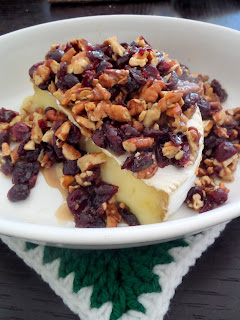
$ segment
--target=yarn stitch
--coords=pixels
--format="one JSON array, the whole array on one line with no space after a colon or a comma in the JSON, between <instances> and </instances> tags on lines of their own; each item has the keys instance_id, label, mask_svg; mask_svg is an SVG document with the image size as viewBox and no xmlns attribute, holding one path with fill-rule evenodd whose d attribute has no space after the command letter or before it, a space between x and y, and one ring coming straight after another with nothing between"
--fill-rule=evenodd
<instances>
[{"instance_id":1,"label":"yarn stitch","mask_svg":"<svg viewBox=\"0 0 240 320\"><path fill-rule=\"evenodd\" d=\"M169 253L170 249L178 247L185 247L189 245L183 239L179 239L166 243L136 248L109 250L78 250L50 247L44 247L43 264L52 263L55 259L60 259L60 264L58 273L60 278L64 278L74 271L73 292L77 293L81 288L86 287L93 286L91 298L91 308L99 308L106 302L111 301L113 305L110 320L116 320L129 310L133 310L145 313L146 309L138 300L139 296L144 293L154 293L161 292L162 289L159 283L159 277L152 272L154 265L173 263L173 258ZM36 244L27 243L25 247L29 250L36 248Z\"/></svg>"}]
</instances>

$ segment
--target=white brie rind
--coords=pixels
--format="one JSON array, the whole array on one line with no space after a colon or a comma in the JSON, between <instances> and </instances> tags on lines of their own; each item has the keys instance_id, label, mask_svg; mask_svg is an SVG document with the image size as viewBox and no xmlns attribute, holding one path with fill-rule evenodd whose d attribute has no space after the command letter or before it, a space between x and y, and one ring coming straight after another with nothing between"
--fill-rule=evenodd
<instances>
[{"instance_id":1,"label":"white brie rind","mask_svg":"<svg viewBox=\"0 0 240 320\"><path fill-rule=\"evenodd\" d=\"M81 143L83 149L90 153L95 152L104 152L108 157L106 162L101 165L101 173L103 181L118 186L119 189L116 195L117 201L125 203L133 214L138 218L140 224L145 224L158 223L167 220L169 216L177 211L184 201L195 179L195 174L200 163L202 155L203 145L203 125L200 110L197 108L191 119L187 122L187 127L196 127L201 135L199 143L199 147L195 161L192 165L181 168L170 165L163 168L159 168L154 176L149 179L138 179L134 177L131 171L120 168L129 154L117 156L108 150L102 149L95 145L91 139L83 137ZM46 91L43 91L35 87L35 94L24 101L23 106L30 101L35 105L40 106L45 108L50 106L59 108L68 115L70 121L79 126L73 118L70 110L58 104L55 98Z\"/></svg>"}]
</instances>

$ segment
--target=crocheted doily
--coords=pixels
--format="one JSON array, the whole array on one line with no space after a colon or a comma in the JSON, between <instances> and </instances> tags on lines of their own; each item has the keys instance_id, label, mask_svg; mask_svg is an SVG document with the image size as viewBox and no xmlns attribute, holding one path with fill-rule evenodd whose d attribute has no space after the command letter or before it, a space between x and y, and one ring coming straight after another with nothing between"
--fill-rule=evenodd
<instances>
[{"instance_id":1,"label":"crocheted doily","mask_svg":"<svg viewBox=\"0 0 240 320\"><path fill-rule=\"evenodd\" d=\"M67 306L83 320L162 320L167 311L170 301L174 294L176 288L181 282L183 277L188 271L190 266L194 265L196 260L216 238L224 228L226 224L222 224L207 230L197 235L160 244L136 248L107 250L82 250L59 248L32 244L18 239L2 236L2 241L39 274L62 299Z\"/></svg>"}]
</instances>

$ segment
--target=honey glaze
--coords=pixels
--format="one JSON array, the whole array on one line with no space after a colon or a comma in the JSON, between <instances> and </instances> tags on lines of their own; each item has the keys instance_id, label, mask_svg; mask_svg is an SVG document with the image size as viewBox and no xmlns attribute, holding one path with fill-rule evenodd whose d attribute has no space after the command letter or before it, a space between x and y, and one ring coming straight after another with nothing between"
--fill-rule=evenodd
<instances>
[{"instance_id":1,"label":"honey glaze","mask_svg":"<svg viewBox=\"0 0 240 320\"><path fill-rule=\"evenodd\" d=\"M68 193L68 191L61 186L60 181L60 177L63 175L62 170L62 165L60 164L56 164L58 165L54 165L50 168L43 168L41 171L46 182L50 187L58 189L61 193L62 194L63 202L60 206L56 211L55 214L58 219L60 223L65 223L69 221L74 221L74 218L72 214L67 205L66 200Z\"/></svg>"}]
</instances>

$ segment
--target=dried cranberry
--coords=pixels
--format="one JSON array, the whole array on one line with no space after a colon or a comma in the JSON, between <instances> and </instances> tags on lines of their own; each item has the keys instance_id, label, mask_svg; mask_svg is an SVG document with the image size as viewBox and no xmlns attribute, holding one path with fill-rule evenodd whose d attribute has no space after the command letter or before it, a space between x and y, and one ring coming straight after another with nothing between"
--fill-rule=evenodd
<instances>
[{"instance_id":1,"label":"dried cranberry","mask_svg":"<svg viewBox=\"0 0 240 320\"><path fill-rule=\"evenodd\" d=\"M46 60L51 59L57 61L59 64L61 61L61 59L64 54L64 51L63 51L59 49L54 49L56 50L51 50L46 54L45 58Z\"/></svg>"},{"instance_id":2,"label":"dried cranberry","mask_svg":"<svg viewBox=\"0 0 240 320\"><path fill-rule=\"evenodd\" d=\"M131 168L133 164L135 156L135 154L133 154L128 157L126 159L121 168L124 169L131 170Z\"/></svg>"},{"instance_id":3,"label":"dried cranberry","mask_svg":"<svg viewBox=\"0 0 240 320\"><path fill-rule=\"evenodd\" d=\"M201 213L214 209L214 203L212 199L213 198L207 197L205 198L204 199L204 206L200 209L199 213Z\"/></svg>"},{"instance_id":4,"label":"dried cranberry","mask_svg":"<svg viewBox=\"0 0 240 320\"><path fill-rule=\"evenodd\" d=\"M13 120L12 119L18 115L18 112L17 112L3 108L1 108L0 111L0 122L9 123Z\"/></svg>"},{"instance_id":5,"label":"dried cranberry","mask_svg":"<svg viewBox=\"0 0 240 320\"><path fill-rule=\"evenodd\" d=\"M33 73L37 70L38 66L43 65L44 64L44 60L43 62L40 62L33 65L29 70L29 75L32 79L33 77Z\"/></svg>"},{"instance_id":6,"label":"dried cranberry","mask_svg":"<svg viewBox=\"0 0 240 320\"><path fill-rule=\"evenodd\" d=\"M83 79L82 79L81 83L82 87L93 87L93 80L95 76L95 73L94 72L90 70L86 70L84 73Z\"/></svg>"},{"instance_id":7,"label":"dried cranberry","mask_svg":"<svg viewBox=\"0 0 240 320\"><path fill-rule=\"evenodd\" d=\"M102 127L103 129L103 131L107 140L109 148L114 152L119 153L124 152L124 150L122 144L123 140L121 136L120 130L116 127L111 124L107 123L104 123Z\"/></svg>"},{"instance_id":8,"label":"dried cranberry","mask_svg":"<svg viewBox=\"0 0 240 320\"><path fill-rule=\"evenodd\" d=\"M98 61L102 60L106 60L106 58L103 52L99 50L95 50L97 51L87 51L87 57L93 62L97 60Z\"/></svg>"},{"instance_id":9,"label":"dried cranberry","mask_svg":"<svg viewBox=\"0 0 240 320\"><path fill-rule=\"evenodd\" d=\"M25 151L25 152L24 156L26 161L29 162L35 162L37 161L42 148L42 146L40 145L35 145L35 150L33 150Z\"/></svg>"},{"instance_id":10,"label":"dried cranberry","mask_svg":"<svg viewBox=\"0 0 240 320\"><path fill-rule=\"evenodd\" d=\"M79 144L81 137L81 133L80 129L76 126L72 124L71 123L71 128L68 135L66 142L67 142L74 145Z\"/></svg>"},{"instance_id":11,"label":"dried cranberry","mask_svg":"<svg viewBox=\"0 0 240 320\"><path fill-rule=\"evenodd\" d=\"M79 79L73 74L66 74L61 78L59 79L58 77L58 83L57 81L56 86L57 88L65 91L71 88L77 84L79 83Z\"/></svg>"},{"instance_id":12,"label":"dried cranberry","mask_svg":"<svg viewBox=\"0 0 240 320\"><path fill-rule=\"evenodd\" d=\"M191 106L196 104L200 98L198 94L196 93L190 93L186 95L184 99L184 107L183 105L182 109L184 112L187 108L191 107Z\"/></svg>"},{"instance_id":13,"label":"dried cranberry","mask_svg":"<svg viewBox=\"0 0 240 320\"><path fill-rule=\"evenodd\" d=\"M162 57L161 57L157 66L157 68L161 76L164 76L171 67L171 65Z\"/></svg>"},{"instance_id":14,"label":"dried cranberry","mask_svg":"<svg viewBox=\"0 0 240 320\"><path fill-rule=\"evenodd\" d=\"M214 190L212 194L211 195L212 198L214 202L218 205L222 204L227 201L228 197L228 192L224 189L219 188L215 190Z\"/></svg>"},{"instance_id":15,"label":"dried cranberry","mask_svg":"<svg viewBox=\"0 0 240 320\"><path fill-rule=\"evenodd\" d=\"M161 79L161 77L157 68L154 66L150 64L149 64L144 68L144 72L147 72L148 76L153 78L156 79Z\"/></svg>"},{"instance_id":16,"label":"dried cranberry","mask_svg":"<svg viewBox=\"0 0 240 320\"><path fill-rule=\"evenodd\" d=\"M29 133L26 133L23 138L19 146L17 151L20 156L22 156L26 154L26 151L24 149L25 144L30 140L31 135L30 131Z\"/></svg>"},{"instance_id":17,"label":"dried cranberry","mask_svg":"<svg viewBox=\"0 0 240 320\"><path fill-rule=\"evenodd\" d=\"M0 149L1 151L1 146L3 142L7 142L8 144L10 137L10 135L8 130L4 130L0 132Z\"/></svg>"},{"instance_id":18,"label":"dried cranberry","mask_svg":"<svg viewBox=\"0 0 240 320\"><path fill-rule=\"evenodd\" d=\"M210 108L211 110L210 105L210 103L203 98L200 98L197 102L197 104L200 110L202 117L203 120L207 120L210 116L211 118Z\"/></svg>"},{"instance_id":19,"label":"dried cranberry","mask_svg":"<svg viewBox=\"0 0 240 320\"><path fill-rule=\"evenodd\" d=\"M37 179L38 175L35 175L31 177L28 183L29 190L30 189L31 189L35 186Z\"/></svg>"},{"instance_id":20,"label":"dried cranberry","mask_svg":"<svg viewBox=\"0 0 240 320\"><path fill-rule=\"evenodd\" d=\"M165 142L169 139L169 128L166 126L162 127L160 127L159 130L154 130L153 128L149 128L145 127L143 133L144 136L147 137L151 137L158 141Z\"/></svg>"},{"instance_id":21,"label":"dried cranberry","mask_svg":"<svg viewBox=\"0 0 240 320\"><path fill-rule=\"evenodd\" d=\"M99 130L101 129L94 131L91 138L92 138L93 142L98 146L102 148L106 148L107 147L107 143L103 130Z\"/></svg>"},{"instance_id":22,"label":"dried cranberry","mask_svg":"<svg viewBox=\"0 0 240 320\"><path fill-rule=\"evenodd\" d=\"M111 94L111 96L110 100L112 101L117 97L120 92L120 90L119 86L115 86L113 87L108 89L108 90Z\"/></svg>"},{"instance_id":23,"label":"dried cranberry","mask_svg":"<svg viewBox=\"0 0 240 320\"><path fill-rule=\"evenodd\" d=\"M171 71L168 75L164 77L164 81L167 88L167 90L173 90L176 86L178 82L178 76L176 72L175 71Z\"/></svg>"},{"instance_id":24,"label":"dried cranberry","mask_svg":"<svg viewBox=\"0 0 240 320\"><path fill-rule=\"evenodd\" d=\"M108 46L102 46L101 49L104 54L109 57L112 58L113 53L114 54L112 50L110 45L106 45Z\"/></svg>"},{"instance_id":25,"label":"dried cranberry","mask_svg":"<svg viewBox=\"0 0 240 320\"><path fill-rule=\"evenodd\" d=\"M175 165L180 167L184 167L190 159L190 150L189 145L188 143L184 143L182 147L183 155L179 160L175 161Z\"/></svg>"},{"instance_id":26,"label":"dried cranberry","mask_svg":"<svg viewBox=\"0 0 240 320\"><path fill-rule=\"evenodd\" d=\"M137 156L134 157L133 163L131 167L131 171L133 172L137 172L141 170L143 170L149 167L153 162L153 153L151 152L141 152L139 156L135 157Z\"/></svg>"},{"instance_id":27,"label":"dried cranberry","mask_svg":"<svg viewBox=\"0 0 240 320\"><path fill-rule=\"evenodd\" d=\"M94 187L94 192L95 194L92 200L93 205L96 209L97 208L103 203L108 201L116 194L118 190L118 186L117 186L103 182L103 180L96 185Z\"/></svg>"},{"instance_id":28,"label":"dried cranberry","mask_svg":"<svg viewBox=\"0 0 240 320\"><path fill-rule=\"evenodd\" d=\"M116 62L115 63L115 67L119 69L125 68L124 67L127 63L128 65L128 62L131 56L131 55L127 53L122 56L123 57L118 58Z\"/></svg>"},{"instance_id":29,"label":"dried cranberry","mask_svg":"<svg viewBox=\"0 0 240 320\"><path fill-rule=\"evenodd\" d=\"M237 153L237 150L234 145L230 142L226 142L228 141L224 142L221 142L217 147L215 153L215 157L217 161L222 162L231 157Z\"/></svg>"},{"instance_id":30,"label":"dried cranberry","mask_svg":"<svg viewBox=\"0 0 240 320\"><path fill-rule=\"evenodd\" d=\"M169 136L171 141L173 142L174 146L178 147L179 146L183 143L182 138L180 136L173 132L169 132Z\"/></svg>"},{"instance_id":31,"label":"dried cranberry","mask_svg":"<svg viewBox=\"0 0 240 320\"><path fill-rule=\"evenodd\" d=\"M213 92L217 94L219 96L220 102L224 102L227 99L228 95L226 91L227 90L224 90L219 82L215 79L213 79L211 83L211 87L213 88Z\"/></svg>"},{"instance_id":32,"label":"dried cranberry","mask_svg":"<svg viewBox=\"0 0 240 320\"><path fill-rule=\"evenodd\" d=\"M25 135L31 131L31 128L25 124L21 122L17 122L19 123L14 124L12 128L12 132L14 137L15 137L16 141L21 142Z\"/></svg>"},{"instance_id":33,"label":"dried cranberry","mask_svg":"<svg viewBox=\"0 0 240 320\"><path fill-rule=\"evenodd\" d=\"M12 176L12 180L13 184L28 184L30 179L35 175L37 175L39 171L39 165L36 161L36 163L24 163L16 164L13 171Z\"/></svg>"},{"instance_id":34,"label":"dried cranberry","mask_svg":"<svg viewBox=\"0 0 240 320\"><path fill-rule=\"evenodd\" d=\"M14 164L12 162L10 158L6 157L4 157L5 163L1 166L1 170L4 175L8 175L7 176L12 174L14 168Z\"/></svg>"},{"instance_id":35,"label":"dried cranberry","mask_svg":"<svg viewBox=\"0 0 240 320\"><path fill-rule=\"evenodd\" d=\"M63 174L66 175L70 175L74 176L79 173L80 173L80 170L77 164L77 160L65 160L63 163Z\"/></svg>"},{"instance_id":36,"label":"dried cranberry","mask_svg":"<svg viewBox=\"0 0 240 320\"><path fill-rule=\"evenodd\" d=\"M113 67L113 66L110 62L104 61L102 61L97 65L96 70L96 77L98 77L104 70L108 69L112 69Z\"/></svg>"},{"instance_id":37,"label":"dried cranberry","mask_svg":"<svg viewBox=\"0 0 240 320\"><path fill-rule=\"evenodd\" d=\"M53 147L55 152L58 159L65 159L65 158L62 152L62 148L59 148L57 145L57 140L55 136L53 136Z\"/></svg>"},{"instance_id":38,"label":"dried cranberry","mask_svg":"<svg viewBox=\"0 0 240 320\"><path fill-rule=\"evenodd\" d=\"M171 160L164 156L162 152L163 145L161 144L157 144L155 148L155 154L158 166L161 168L163 168L171 163Z\"/></svg>"},{"instance_id":39,"label":"dried cranberry","mask_svg":"<svg viewBox=\"0 0 240 320\"><path fill-rule=\"evenodd\" d=\"M198 186L195 186L193 187L189 190L187 195L186 200L189 200L191 203L193 199L193 197L194 194L198 194L202 197L200 198L203 199L203 193L202 189Z\"/></svg>"},{"instance_id":40,"label":"dried cranberry","mask_svg":"<svg viewBox=\"0 0 240 320\"><path fill-rule=\"evenodd\" d=\"M83 212L87 212L90 208L91 204L90 200L90 196L89 194L84 188L80 187L68 194L67 200L68 206L71 212L75 215L75 214L79 214Z\"/></svg>"},{"instance_id":41,"label":"dried cranberry","mask_svg":"<svg viewBox=\"0 0 240 320\"><path fill-rule=\"evenodd\" d=\"M221 138L216 136L212 134L208 135L204 140L204 151L214 148L220 144L220 143L224 141L224 138Z\"/></svg>"},{"instance_id":42,"label":"dried cranberry","mask_svg":"<svg viewBox=\"0 0 240 320\"><path fill-rule=\"evenodd\" d=\"M120 127L120 128L123 133L124 136L126 140L130 138L140 136L140 132L134 128L130 125L129 124L125 124Z\"/></svg>"},{"instance_id":43,"label":"dried cranberry","mask_svg":"<svg viewBox=\"0 0 240 320\"><path fill-rule=\"evenodd\" d=\"M129 226L133 226L140 225L140 224L136 216L131 212L127 209L126 208L124 209L120 208L118 209L120 214L122 218Z\"/></svg>"},{"instance_id":44,"label":"dried cranberry","mask_svg":"<svg viewBox=\"0 0 240 320\"><path fill-rule=\"evenodd\" d=\"M15 202L19 201L24 200L29 197L30 191L27 185L23 184L16 184L18 185L14 185L8 192L7 196L10 201Z\"/></svg>"},{"instance_id":45,"label":"dried cranberry","mask_svg":"<svg viewBox=\"0 0 240 320\"><path fill-rule=\"evenodd\" d=\"M92 174L91 175L86 177L85 179L84 177L84 183L85 181L88 182L96 182L100 177L101 172L100 171L100 167L98 167L95 169L90 170L92 171Z\"/></svg>"}]
</instances>

